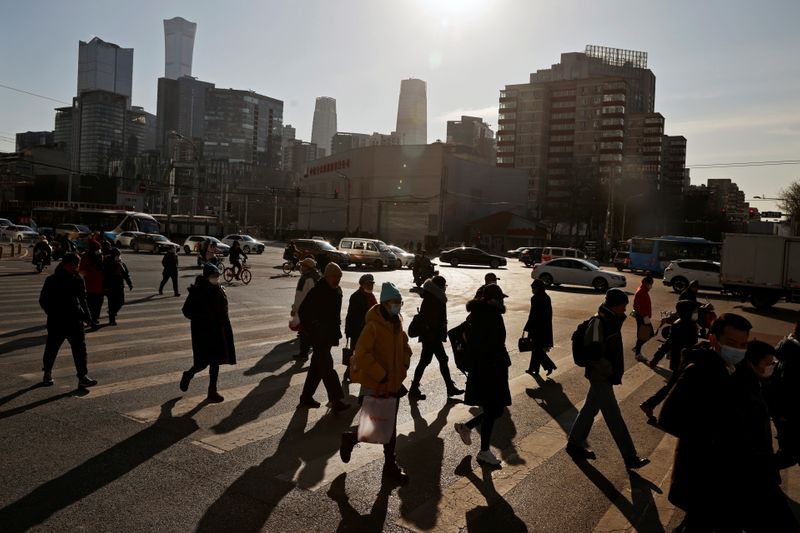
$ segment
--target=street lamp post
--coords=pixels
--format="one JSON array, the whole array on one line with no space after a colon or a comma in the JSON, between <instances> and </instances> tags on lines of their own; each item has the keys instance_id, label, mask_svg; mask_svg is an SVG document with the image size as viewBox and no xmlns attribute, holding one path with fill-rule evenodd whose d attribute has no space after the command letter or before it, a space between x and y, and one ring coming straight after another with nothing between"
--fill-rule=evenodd
<instances>
[{"instance_id":1,"label":"street lamp post","mask_svg":"<svg viewBox=\"0 0 800 533\"><path fill-rule=\"evenodd\" d=\"M346 209L346 214L345 235L349 235L350 210L351 190L351 182L349 176L339 171L335 171L339 176L345 179L347 188Z\"/></svg>"}]
</instances>

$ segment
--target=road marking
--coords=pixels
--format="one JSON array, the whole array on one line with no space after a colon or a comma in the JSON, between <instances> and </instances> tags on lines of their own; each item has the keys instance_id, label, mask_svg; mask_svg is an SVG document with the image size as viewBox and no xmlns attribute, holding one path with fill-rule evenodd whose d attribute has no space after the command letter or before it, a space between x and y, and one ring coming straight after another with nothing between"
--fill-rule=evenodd
<instances>
[{"instance_id":1,"label":"road marking","mask_svg":"<svg viewBox=\"0 0 800 533\"><path fill-rule=\"evenodd\" d=\"M562 428L567 427L572 423L575 415L570 409L514 444L514 451L520 460L519 464L504 463L503 468L492 473L495 492L502 497L514 488L534 470L564 448L566 444L566 437ZM422 517L437 516L437 525L427 531L458 531L466 527L466 512L478 506L486 506L487 500L467 477L463 477L444 489L440 500L419 507L406 517L396 521L399 526L415 531L421 531L416 525ZM615 387L616 398L620 402L654 376L653 372L645 365L636 364L625 373L622 385ZM477 477L482 477L482 469L478 467L472 470ZM574 406L580 411L584 401ZM451 420L449 415L448 425L458 420Z\"/></svg>"},{"instance_id":2,"label":"road marking","mask_svg":"<svg viewBox=\"0 0 800 533\"><path fill-rule=\"evenodd\" d=\"M652 481L661 492L654 491L646 487L636 487L637 495L633 495L633 490L630 485L626 485L609 509L593 529L594 533L610 533L626 531L630 532L643 531L657 531L670 523L677 509L668 499L668 493L674 457L674 450L678 439L666 433L653 452L649 457L652 463L636 471L638 475ZM644 498L652 498L652 504L648 503L640 509L636 509L636 515L630 519L633 510L633 504L640 494ZM655 514L650 511L654 506Z\"/></svg>"}]
</instances>

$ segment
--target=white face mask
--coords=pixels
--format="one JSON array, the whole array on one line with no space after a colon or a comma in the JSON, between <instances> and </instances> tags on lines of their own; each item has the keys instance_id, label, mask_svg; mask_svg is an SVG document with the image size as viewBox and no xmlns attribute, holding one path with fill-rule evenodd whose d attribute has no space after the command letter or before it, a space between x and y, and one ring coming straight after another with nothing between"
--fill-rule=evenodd
<instances>
[{"instance_id":1,"label":"white face mask","mask_svg":"<svg viewBox=\"0 0 800 533\"><path fill-rule=\"evenodd\" d=\"M389 307L389 313L393 316L397 316L400 314L401 308L401 304L391 304Z\"/></svg>"},{"instance_id":2,"label":"white face mask","mask_svg":"<svg viewBox=\"0 0 800 533\"><path fill-rule=\"evenodd\" d=\"M744 359L746 350L734 348L726 345L720 345L720 355L727 364L731 365L735 365L739 363Z\"/></svg>"},{"instance_id":3,"label":"white face mask","mask_svg":"<svg viewBox=\"0 0 800 533\"><path fill-rule=\"evenodd\" d=\"M775 365L769 365L760 376L763 379L769 379L773 374L775 367Z\"/></svg>"}]
</instances>

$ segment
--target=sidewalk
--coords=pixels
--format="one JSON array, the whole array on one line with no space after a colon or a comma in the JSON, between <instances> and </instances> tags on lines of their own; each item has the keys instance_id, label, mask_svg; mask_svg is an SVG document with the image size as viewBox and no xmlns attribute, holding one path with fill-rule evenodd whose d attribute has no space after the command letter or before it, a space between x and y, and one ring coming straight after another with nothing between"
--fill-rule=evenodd
<instances>
[{"instance_id":1,"label":"sidewalk","mask_svg":"<svg viewBox=\"0 0 800 533\"><path fill-rule=\"evenodd\" d=\"M4 243L0 243L0 261L15 260L26 260L30 255L30 246L27 244L2 242ZM13 257L12 254L12 247L13 249Z\"/></svg>"}]
</instances>

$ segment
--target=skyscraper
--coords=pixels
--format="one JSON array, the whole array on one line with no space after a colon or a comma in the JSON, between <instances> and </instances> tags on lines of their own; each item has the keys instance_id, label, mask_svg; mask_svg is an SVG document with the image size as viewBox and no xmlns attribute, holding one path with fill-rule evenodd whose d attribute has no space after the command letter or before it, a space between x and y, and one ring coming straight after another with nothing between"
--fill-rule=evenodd
<instances>
[{"instance_id":1,"label":"skyscraper","mask_svg":"<svg viewBox=\"0 0 800 533\"><path fill-rule=\"evenodd\" d=\"M209 90L215 87L213 83L206 82L187 76L183 76L176 80L165 78L158 78L157 110L158 120L157 145L165 158L174 150L169 141L172 130L190 139L202 139L204 135L206 97Z\"/></svg>"},{"instance_id":2,"label":"skyscraper","mask_svg":"<svg viewBox=\"0 0 800 533\"><path fill-rule=\"evenodd\" d=\"M165 77L169 79L177 79L183 76L191 76L194 39L196 31L196 24L179 17L163 20L165 36Z\"/></svg>"},{"instance_id":3,"label":"skyscraper","mask_svg":"<svg viewBox=\"0 0 800 533\"><path fill-rule=\"evenodd\" d=\"M401 85L399 98L396 131L402 145L413 144L427 144L427 112L426 83L422 80L412 78L401 81Z\"/></svg>"},{"instance_id":4,"label":"skyscraper","mask_svg":"<svg viewBox=\"0 0 800 533\"><path fill-rule=\"evenodd\" d=\"M79 41L79 58L77 92L79 96L85 92L96 91L100 90L126 97L126 105L130 106L132 91L133 48L122 48L115 44L106 42L95 36L90 42Z\"/></svg>"},{"instance_id":5,"label":"skyscraper","mask_svg":"<svg viewBox=\"0 0 800 533\"><path fill-rule=\"evenodd\" d=\"M329 97L328 96L317 97L316 102L313 120L311 142L317 145L318 149L323 150L323 155L331 155L331 144L333 136L337 133L337 128L336 99Z\"/></svg>"}]
</instances>

